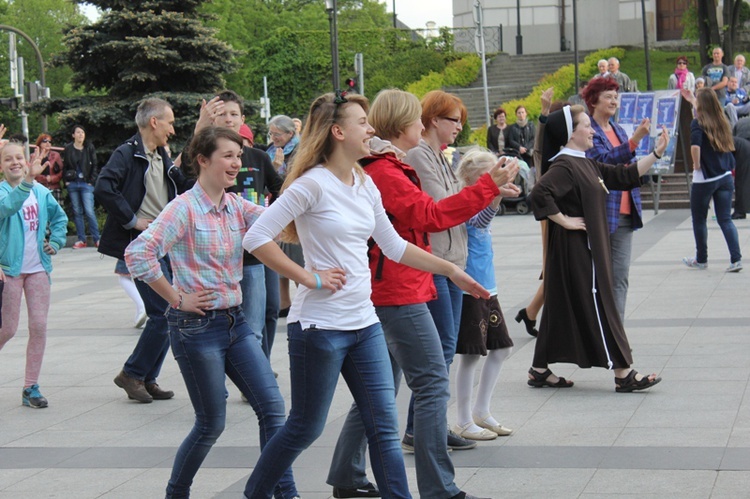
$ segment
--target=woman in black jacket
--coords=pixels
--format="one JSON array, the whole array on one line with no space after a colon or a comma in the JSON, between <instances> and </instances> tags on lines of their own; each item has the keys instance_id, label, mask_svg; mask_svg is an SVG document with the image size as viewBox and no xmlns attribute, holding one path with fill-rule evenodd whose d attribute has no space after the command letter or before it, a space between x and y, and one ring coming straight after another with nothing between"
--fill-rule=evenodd
<instances>
[{"instance_id":1,"label":"woman in black jacket","mask_svg":"<svg viewBox=\"0 0 750 499\"><path fill-rule=\"evenodd\" d=\"M86 134L85 129L79 125L75 125L73 129L73 142L67 144L63 152L63 177L71 204L73 209L74 219L78 240L73 246L74 250L87 247L86 233L84 222L84 215L89 227L89 231L94 241L94 245L98 247L100 236L97 220L94 209L94 187L98 174L98 168L95 147L89 142L85 142Z\"/></svg>"},{"instance_id":2,"label":"woman in black jacket","mask_svg":"<svg viewBox=\"0 0 750 499\"><path fill-rule=\"evenodd\" d=\"M535 139L535 128L533 123L527 119L527 112L525 106L518 106L515 111L517 122L509 126L506 139L506 147L514 149L518 151L519 157L523 159L529 166L533 166L533 151Z\"/></svg>"}]
</instances>

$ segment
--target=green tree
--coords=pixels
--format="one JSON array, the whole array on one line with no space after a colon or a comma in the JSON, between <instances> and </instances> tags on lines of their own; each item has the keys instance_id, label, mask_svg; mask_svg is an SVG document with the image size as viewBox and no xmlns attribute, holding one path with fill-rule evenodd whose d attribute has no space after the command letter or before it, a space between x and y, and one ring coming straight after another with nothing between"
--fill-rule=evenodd
<instances>
[{"instance_id":1,"label":"green tree","mask_svg":"<svg viewBox=\"0 0 750 499\"><path fill-rule=\"evenodd\" d=\"M315 96L331 89L331 65L328 15L322 0L215 0L204 5L204 12L214 15L211 25L219 30L218 37L240 52L238 71L226 75L228 86L249 99L258 99L263 93L263 77L267 76L273 114L303 114ZM386 12L384 4L375 0L338 0L338 13L340 73L342 80L354 75L353 60L355 53L362 52L364 56L366 92L371 98L379 90L386 87L404 87L430 71L441 71L453 55L441 44L430 44L410 31L391 29L392 18Z\"/></svg>"},{"instance_id":2,"label":"green tree","mask_svg":"<svg viewBox=\"0 0 750 499\"><path fill-rule=\"evenodd\" d=\"M87 127L88 135L104 155L136 131L133 119L138 102L147 96L161 96L174 106L176 119L176 150L180 148L189 135L198 114L200 99L224 87L223 75L234 70L234 51L226 44L214 38L215 30L202 25L205 17L200 8L204 2L197 0L89 0L104 13L95 24L68 29L64 41L66 49L56 60L56 64L66 64L73 69L72 86L95 95L49 102L48 109L58 113L66 131L76 122Z\"/></svg>"},{"instance_id":3,"label":"green tree","mask_svg":"<svg viewBox=\"0 0 750 499\"><path fill-rule=\"evenodd\" d=\"M63 29L69 26L79 26L88 22L76 4L66 0L0 0L0 23L14 27L29 35L36 43L46 64L55 56L64 50L63 40ZM72 89L68 83L73 73L68 66L51 67L45 66L46 83L52 95L57 97L73 95ZM25 81L39 80L40 76L36 56L28 42L17 35L18 54L25 59ZM8 33L3 33L0 37L0 79L1 96L9 96L13 93L9 85L9 68L7 47ZM15 112L3 110L1 119L16 132L20 127L20 120ZM35 112L30 119L30 128L33 140L39 128L38 116ZM50 122L50 126L54 126L54 122Z\"/></svg>"}]
</instances>

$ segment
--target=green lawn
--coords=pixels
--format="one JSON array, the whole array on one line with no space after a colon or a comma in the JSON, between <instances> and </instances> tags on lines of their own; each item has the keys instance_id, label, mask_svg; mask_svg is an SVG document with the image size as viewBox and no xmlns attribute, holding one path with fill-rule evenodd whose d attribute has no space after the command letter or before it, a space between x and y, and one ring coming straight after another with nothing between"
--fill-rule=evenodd
<instances>
[{"instance_id":1,"label":"green lawn","mask_svg":"<svg viewBox=\"0 0 750 499\"><path fill-rule=\"evenodd\" d=\"M675 61L678 56L684 55L689 59L688 68L696 77L700 76L700 57L698 51L688 52L671 52L654 50L650 50L649 56L650 60L652 82L654 90L660 90L667 89L668 78L674 71L676 65ZM636 50L627 50L625 57L619 62L621 63L620 70L634 80L638 80L638 89L642 92L647 90L647 84L645 54L643 49Z\"/></svg>"}]
</instances>

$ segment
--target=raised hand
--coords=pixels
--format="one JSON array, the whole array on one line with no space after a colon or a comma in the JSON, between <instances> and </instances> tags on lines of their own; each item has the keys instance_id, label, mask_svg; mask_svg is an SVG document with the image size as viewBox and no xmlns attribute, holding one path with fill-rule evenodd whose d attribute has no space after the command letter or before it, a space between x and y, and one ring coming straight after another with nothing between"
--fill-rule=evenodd
<instances>
[{"instance_id":1,"label":"raised hand","mask_svg":"<svg viewBox=\"0 0 750 499\"><path fill-rule=\"evenodd\" d=\"M631 138L637 145L642 139L650 134L650 118L644 118L638 126L634 132Z\"/></svg>"},{"instance_id":2,"label":"raised hand","mask_svg":"<svg viewBox=\"0 0 750 499\"><path fill-rule=\"evenodd\" d=\"M221 115L224 111L224 102L217 96L206 102L204 98L201 104L201 108L199 118L196 124L194 132L196 133L205 127L213 125L220 114Z\"/></svg>"},{"instance_id":3,"label":"raised hand","mask_svg":"<svg viewBox=\"0 0 750 499\"><path fill-rule=\"evenodd\" d=\"M554 87L550 87L544 91L541 96L541 115L547 116L551 107L553 97L554 93Z\"/></svg>"},{"instance_id":4,"label":"raised hand","mask_svg":"<svg viewBox=\"0 0 750 499\"><path fill-rule=\"evenodd\" d=\"M655 151L659 157L663 155L669 143L669 139L668 130L663 126L655 147Z\"/></svg>"},{"instance_id":5,"label":"raised hand","mask_svg":"<svg viewBox=\"0 0 750 499\"><path fill-rule=\"evenodd\" d=\"M515 158L510 158L503 156L498 161L489 171L489 173L496 185L499 187L509 183L512 183L519 170L518 160Z\"/></svg>"}]
</instances>

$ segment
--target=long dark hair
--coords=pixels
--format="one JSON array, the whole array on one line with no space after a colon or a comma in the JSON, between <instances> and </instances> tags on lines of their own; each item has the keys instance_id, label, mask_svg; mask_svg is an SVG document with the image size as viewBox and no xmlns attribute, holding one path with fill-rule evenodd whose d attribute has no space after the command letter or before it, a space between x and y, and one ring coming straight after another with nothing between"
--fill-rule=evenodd
<instances>
[{"instance_id":1,"label":"long dark hair","mask_svg":"<svg viewBox=\"0 0 750 499\"><path fill-rule=\"evenodd\" d=\"M735 150L734 143L728 120L725 118L722 106L719 102L715 92L710 88L703 88L698 90L696 94L697 108L697 119L698 123L706 134L713 148L718 152L730 152Z\"/></svg>"}]
</instances>

